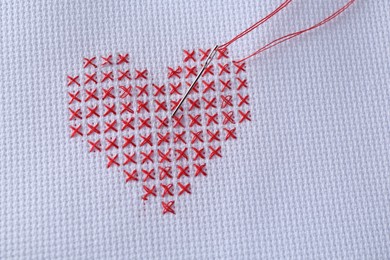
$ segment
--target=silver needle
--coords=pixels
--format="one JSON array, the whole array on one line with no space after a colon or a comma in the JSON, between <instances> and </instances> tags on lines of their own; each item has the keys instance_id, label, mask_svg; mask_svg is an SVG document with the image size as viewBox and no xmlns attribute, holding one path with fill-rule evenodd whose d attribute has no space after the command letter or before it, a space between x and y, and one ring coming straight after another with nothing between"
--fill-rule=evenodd
<instances>
[{"instance_id":1,"label":"silver needle","mask_svg":"<svg viewBox=\"0 0 390 260\"><path fill-rule=\"evenodd\" d=\"M217 51L218 45L216 45L212 50L207 58L205 63L201 70L197 75L195 79L186 92L181 99L181 100L175 109L171 116L173 118L185 100L194 86L202 75L205 70L209 65L214 57Z\"/></svg>"}]
</instances>

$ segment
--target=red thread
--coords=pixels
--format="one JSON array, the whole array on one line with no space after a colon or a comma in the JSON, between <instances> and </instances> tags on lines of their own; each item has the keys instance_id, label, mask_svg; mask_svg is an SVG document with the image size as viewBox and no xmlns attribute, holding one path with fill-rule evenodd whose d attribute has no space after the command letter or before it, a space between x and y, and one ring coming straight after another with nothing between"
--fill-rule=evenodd
<instances>
[{"instance_id":1,"label":"red thread","mask_svg":"<svg viewBox=\"0 0 390 260\"><path fill-rule=\"evenodd\" d=\"M166 152L164 152L160 150L158 150L158 154L160 157L159 163L167 162L171 162L170 155L171 151L170 147Z\"/></svg>"},{"instance_id":2,"label":"red thread","mask_svg":"<svg viewBox=\"0 0 390 260\"><path fill-rule=\"evenodd\" d=\"M180 187L180 190L178 194L180 196L184 193L186 193L191 194L190 187L190 183L186 184L181 184L183 183L178 182L178 186Z\"/></svg>"},{"instance_id":3,"label":"red thread","mask_svg":"<svg viewBox=\"0 0 390 260\"><path fill-rule=\"evenodd\" d=\"M173 184L163 184L159 185L161 186L163 190L162 191L162 197L168 196L172 196L174 195L173 192Z\"/></svg>"},{"instance_id":4,"label":"red thread","mask_svg":"<svg viewBox=\"0 0 390 260\"><path fill-rule=\"evenodd\" d=\"M107 145L106 146L105 150L107 151L111 149L111 148L115 148L117 149L119 148L117 144L117 138L115 137L111 138L106 138Z\"/></svg>"},{"instance_id":5,"label":"red thread","mask_svg":"<svg viewBox=\"0 0 390 260\"><path fill-rule=\"evenodd\" d=\"M87 125L89 129L89 131L87 133L88 136L95 133L96 134L100 134L99 125L99 123L94 124L90 124L88 123Z\"/></svg>"},{"instance_id":6,"label":"red thread","mask_svg":"<svg viewBox=\"0 0 390 260\"><path fill-rule=\"evenodd\" d=\"M126 102L121 102L122 108L121 114L126 113L133 114L134 112L131 108L131 104L132 106L131 102L125 103Z\"/></svg>"},{"instance_id":7,"label":"red thread","mask_svg":"<svg viewBox=\"0 0 390 260\"><path fill-rule=\"evenodd\" d=\"M76 137L77 135L82 136L83 136L83 133L81 131L81 125L77 125L79 126L70 126L71 131L72 129L72 134L71 132L70 137Z\"/></svg>"},{"instance_id":8,"label":"red thread","mask_svg":"<svg viewBox=\"0 0 390 260\"><path fill-rule=\"evenodd\" d=\"M100 116L98 112L97 113L98 106L96 105L92 107L87 107L88 111L88 114L86 116L87 119L93 116L99 117Z\"/></svg>"},{"instance_id":9,"label":"red thread","mask_svg":"<svg viewBox=\"0 0 390 260\"><path fill-rule=\"evenodd\" d=\"M105 122L106 129L105 129L104 133L106 133L110 131L116 132L118 131L116 127L117 121L115 120L110 121L112 122Z\"/></svg>"},{"instance_id":10,"label":"red thread","mask_svg":"<svg viewBox=\"0 0 390 260\"><path fill-rule=\"evenodd\" d=\"M103 61L102 64L102 66L111 65L113 65L112 60L112 55L110 55L106 57L102 56L101 57Z\"/></svg>"},{"instance_id":11,"label":"red thread","mask_svg":"<svg viewBox=\"0 0 390 260\"><path fill-rule=\"evenodd\" d=\"M227 60L228 56L228 52L226 48L219 48L217 49L218 53L217 60L218 58L218 60L226 58Z\"/></svg>"},{"instance_id":12,"label":"red thread","mask_svg":"<svg viewBox=\"0 0 390 260\"><path fill-rule=\"evenodd\" d=\"M90 143L90 148L89 152L99 151L100 153L101 149L100 139L99 139L95 141L89 140L88 141L89 145Z\"/></svg>"},{"instance_id":13,"label":"red thread","mask_svg":"<svg viewBox=\"0 0 390 260\"><path fill-rule=\"evenodd\" d=\"M205 159L204 150L204 148L200 148L198 149L194 147L192 147L193 150L195 154L193 158L193 160L201 159Z\"/></svg>"},{"instance_id":14,"label":"red thread","mask_svg":"<svg viewBox=\"0 0 390 260\"><path fill-rule=\"evenodd\" d=\"M148 103L146 100L145 102L138 100L137 103L138 104L137 111L139 113L143 111L141 110L145 110L146 112L150 112L148 107Z\"/></svg>"},{"instance_id":15,"label":"red thread","mask_svg":"<svg viewBox=\"0 0 390 260\"><path fill-rule=\"evenodd\" d=\"M130 118L126 120L127 119L122 119L122 126L121 130L123 131L127 129L135 130L135 128L133 124L135 119L133 118L135 117L132 117Z\"/></svg>"},{"instance_id":16,"label":"red thread","mask_svg":"<svg viewBox=\"0 0 390 260\"><path fill-rule=\"evenodd\" d=\"M197 74L197 67L195 66L189 67L191 66L187 66L185 67L187 72L187 73L185 77L186 78L188 78L192 76L196 76Z\"/></svg>"},{"instance_id":17,"label":"red thread","mask_svg":"<svg viewBox=\"0 0 390 260\"><path fill-rule=\"evenodd\" d=\"M188 148L183 148L185 149L175 149L176 155L177 153L176 160L178 161L182 159L187 160L188 160L187 152Z\"/></svg>"},{"instance_id":18,"label":"red thread","mask_svg":"<svg viewBox=\"0 0 390 260\"><path fill-rule=\"evenodd\" d=\"M118 60L117 64L119 65L125 63L129 63L128 59L129 55L130 54L123 54L125 55L118 54Z\"/></svg>"},{"instance_id":19,"label":"red thread","mask_svg":"<svg viewBox=\"0 0 390 260\"><path fill-rule=\"evenodd\" d=\"M86 89L85 91L87 95L87 98L85 100L86 102L93 98L93 99L98 100L99 100L97 96L96 97L97 90L96 88L91 90Z\"/></svg>"},{"instance_id":20,"label":"red thread","mask_svg":"<svg viewBox=\"0 0 390 260\"><path fill-rule=\"evenodd\" d=\"M147 163L145 162L149 162L153 163L154 162L153 158L153 154L154 152L152 149L149 153L143 152L141 152L142 158L143 156L142 163L143 164Z\"/></svg>"},{"instance_id":21,"label":"red thread","mask_svg":"<svg viewBox=\"0 0 390 260\"><path fill-rule=\"evenodd\" d=\"M113 155L115 156L111 156L107 155L108 162L107 164L107 168L109 168L113 166L117 166L121 165L117 162L118 156L118 154Z\"/></svg>"},{"instance_id":22,"label":"red thread","mask_svg":"<svg viewBox=\"0 0 390 260\"><path fill-rule=\"evenodd\" d=\"M170 144L169 143L169 135L170 137L169 133L164 134L164 135L160 133L157 133L158 139L158 144L159 146L164 143Z\"/></svg>"},{"instance_id":23,"label":"red thread","mask_svg":"<svg viewBox=\"0 0 390 260\"><path fill-rule=\"evenodd\" d=\"M329 16L323 20L316 24L308 28L292 33L286 35L276 39L267 44L248 56L236 61L239 63L244 61L250 58L282 43L298 36L306 32L310 31L319 27L334 19L336 17L342 13L353 4L356 0L349 0L346 5L345 5ZM226 43L219 46L218 49L225 49L231 44L251 31L255 29L262 24L268 20L281 10L291 3L292 0L287 0L283 3L276 9L271 13L242 32Z\"/></svg>"},{"instance_id":24,"label":"red thread","mask_svg":"<svg viewBox=\"0 0 390 260\"><path fill-rule=\"evenodd\" d=\"M238 82L239 80L239 86L238 84L237 90L241 90L243 88L248 88L247 81L248 80L244 79L237 78Z\"/></svg>"},{"instance_id":25,"label":"red thread","mask_svg":"<svg viewBox=\"0 0 390 260\"><path fill-rule=\"evenodd\" d=\"M210 143L214 141L218 141L219 143L220 139L219 137L220 135L220 131L218 130L215 132L213 132L209 130L207 130L207 132L209 136L210 137L208 141L210 142Z\"/></svg>"},{"instance_id":26,"label":"red thread","mask_svg":"<svg viewBox=\"0 0 390 260\"><path fill-rule=\"evenodd\" d=\"M159 121L158 128L159 129L166 127L168 127L169 122L168 121L168 117L161 118L158 116L156 116L156 119Z\"/></svg>"},{"instance_id":27,"label":"red thread","mask_svg":"<svg viewBox=\"0 0 390 260\"><path fill-rule=\"evenodd\" d=\"M177 116L173 117L174 121L175 121L173 126L176 127L183 127L184 129L185 125L184 127L184 123L183 121L184 117L183 115L179 116L175 115Z\"/></svg>"},{"instance_id":28,"label":"red thread","mask_svg":"<svg viewBox=\"0 0 390 260\"><path fill-rule=\"evenodd\" d=\"M78 96L80 93L80 91L78 91L74 93L68 92L70 99L69 104L71 104L75 101L77 102L81 102L81 100Z\"/></svg>"},{"instance_id":29,"label":"red thread","mask_svg":"<svg viewBox=\"0 0 390 260\"><path fill-rule=\"evenodd\" d=\"M164 214L168 213L175 214L174 207L174 201L168 201L170 202L165 203L167 202L162 202L163 211L163 215Z\"/></svg>"},{"instance_id":30,"label":"red thread","mask_svg":"<svg viewBox=\"0 0 390 260\"><path fill-rule=\"evenodd\" d=\"M94 62L96 58L97 57L91 57L93 58L88 59L90 58L84 58L85 63L84 64L83 68L85 68L89 66L91 66L95 68L97 68L97 66Z\"/></svg>"},{"instance_id":31,"label":"red thread","mask_svg":"<svg viewBox=\"0 0 390 260\"><path fill-rule=\"evenodd\" d=\"M168 77L169 79L171 78L175 78L173 77L179 78L181 77L182 69L179 65L176 69L172 68L173 67L168 67L169 72L168 73Z\"/></svg>"},{"instance_id":32,"label":"red thread","mask_svg":"<svg viewBox=\"0 0 390 260\"><path fill-rule=\"evenodd\" d=\"M125 159L123 163L124 166L130 163L134 164L138 164L137 163L135 159L136 155L135 153L130 154L124 153Z\"/></svg>"},{"instance_id":33,"label":"red thread","mask_svg":"<svg viewBox=\"0 0 390 260\"><path fill-rule=\"evenodd\" d=\"M146 81L147 77L147 71L146 69L144 70L136 70L136 75L135 79L137 80L138 79L145 79Z\"/></svg>"},{"instance_id":34,"label":"red thread","mask_svg":"<svg viewBox=\"0 0 390 260\"><path fill-rule=\"evenodd\" d=\"M224 74L229 74L230 72L230 70L229 63L225 64L220 64L220 63L218 64L219 70L219 76L223 75Z\"/></svg>"},{"instance_id":35,"label":"red thread","mask_svg":"<svg viewBox=\"0 0 390 260\"><path fill-rule=\"evenodd\" d=\"M205 102L205 108L206 110L210 108L216 108L216 99L215 97L209 100L204 97L202 98Z\"/></svg>"},{"instance_id":36,"label":"red thread","mask_svg":"<svg viewBox=\"0 0 390 260\"><path fill-rule=\"evenodd\" d=\"M222 86L222 90L220 91L224 92L226 90L231 90L231 82L232 81L228 80L225 81L221 79L219 80Z\"/></svg>"},{"instance_id":37,"label":"red thread","mask_svg":"<svg viewBox=\"0 0 390 260\"><path fill-rule=\"evenodd\" d=\"M250 115L250 111L242 112L244 111L239 110L239 113L241 117L239 121L239 123L241 123L245 121L251 121Z\"/></svg>"},{"instance_id":38,"label":"red thread","mask_svg":"<svg viewBox=\"0 0 390 260\"><path fill-rule=\"evenodd\" d=\"M103 100L105 100L107 98L112 98L114 99L115 97L113 93L112 92L114 91L114 87L110 87L108 88L102 88L103 92Z\"/></svg>"},{"instance_id":39,"label":"red thread","mask_svg":"<svg viewBox=\"0 0 390 260\"><path fill-rule=\"evenodd\" d=\"M160 175L160 180L162 180L166 178L172 179L171 168L172 167L159 167Z\"/></svg>"},{"instance_id":40,"label":"red thread","mask_svg":"<svg viewBox=\"0 0 390 260\"><path fill-rule=\"evenodd\" d=\"M204 61L209 56L211 49L204 50L200 49L199 48L199 53L201 57L201 59L199 60Z\"/></svg>"},{"instance_id":41,"label":"red thread","mask_svg":"<svg viewBox=\"0 0 390 260\"><path fill-rule=\"evenodd\" d=\"M233 111L229 111L229 112L222 111L222 114L224 118L223 120L223 124L225 124L225 125L229 123L234 124L235 122L234 118L234 114Z\"/></svg>"},{"instance_id":42,"label":"red thread","mask_svg":"<svg viewBox=\"0 0 390 260\"><path fill-rule=\"evenodd\" d=\"M80 83L78 81L79 77L78 75L74 77L72 77L68 75L67 78L68 78L68 82L67 86L70 86L74 84L78 86L80 86Z\"/></svg>"},{"instance_id":43,"label":"red thread","mask_svg":"<svg viewBox=\"0 0 390 260\"><path fill-rule=\"evenodd\" d=\"M189 166L184 166L186 167L178 165L177 168L178 172L177 179L179 179L184 176L189 177Z\"/></svg>"},{"instance_id":44,"label":"red thread","mask_svg":"<svg viewBox=\"0 0 390 260\"><path fill-rule=\"evenodd\" d=\"M76 110L72 110L74 109L69 108L69 110L71 114L70 118L69 119L69 120L78 119L82 119L81 114L81 109L79 108Z\"/></svg>"},{"instance_id":45,"label":"red thread","mask_svg":"<svg viewBox=\"0 0 390 260\"><path fill-rule=\"evenodd\" d=\"M233 139L237 139L236 134L236 128L228 129L229 128L224 128L224 129L226 132L225 140Z\"/></svg>"},{"instance_id":46,"label":"red thread","mask_svg":"<svg viewBox=\"0 0 390 260\"><path fill-rule=\"evenodd\" d=\"M195 62L196 61L195 56L195 51L191 51L191 52L187 50L183 50L185 56L184 58L184 62L189 62L187 61L191 60Z\"/></svg>"},{"instance_id":47,"label":"red thread","mask_svg":"<svg viewBox=\"0 0 390 260\"><path fill-rule=\"evenodd\" d=\"M194 100L190 98L188 98L189 105L190 107L189 106L189 111L192 111L194 109L200 109L200 106L199 99L194 99Z\"/></svg>"},{"instance_id":48,"label":"red thread","mask_svg":"<svg viewBox=\"0 0 390 260\"><path fill-rule=\"evenodd\" d=\"M199 114L194 116L190 115L189 114L190 124L189 122L190 127L193 127L195 125L202 126L201 121L200 123L201 118L201 115Z\"/></svg>"},{"instance_id":49,"label":"red thread","mask_svg":"<svg viewBox=\"0 0 390 260\"><path fill-rule=\"evenodd\" d=\"M128 97L132 97L132 92L131 94L132 89L132 87L130 84L128 87L122 86L120 86L120 88L122 91L121 95L120 93L120 98L124 99L125 98L128 96Z\"/></svg>"},{"instance_id":50,"label":"red thread","mask_svg":"<svg viewBox=\"0 0 390 260\"><path fill-rule=\"evenodd\" d=\"M240 63L235 62L233 63L237 70L235 72L236 74L240 74L242 72L246 72L246 64L244 62Z\"/></svg>"},{"instance_id":51,"label":"red thread","mask_svg":"<svg viewBox=\"0 0 390 260\"><path fill-rule=\"evenodd\" d=\"M215 148L211 146L209 146L210 154L209 159L211 159L215 157L220 157L222 158L221 150L221 146L219 146Z\"/></svg>"},{"instance_id":52,"label":"red thread","mask_svg":"<svg viewBox=\"0 0 390 260\"><path fill-rule=\"evenodd\" d=\"M208 126L213 123L214 124L216 124L217 126L218 122L218 113L211 114L207 113L206 112L207 121L206 125Z\"/></svg>"},{"instance_id":53,"label":"red thread","mask_svg":"<svg viewBox=\"0 0 390 260\"><path fill-rule=\"evenodd\" d=\"M171 89L170 93L171 95L175 94L179 94L179 95L183 94L179 91L180 86L181 88L181 84L180 82L177 84L170 83L169 85Z\"/></svg>"},{"instance_id":54,"label":"red thread","mask_svg":"<svg viewBox=\"0 0 390 260\"><path fill-rule=\"evenodd\" d=\"M205 93L209 91L215 91L215 83L214 81L208 82L204 80L202 81L204 88L203 93Z\"/></svg>"},{"instance_id":55,"label":"red thread","mask_svg":"<svg viewBox=\"0 0 390 260\"><path fill-rule=\"evenodd\" d=\"M107 72L102 72L103 76L102 80L101 81L102 83L108 80L111 81L113 81L113 72L111 71Z\"/></svg>"},{"instance_id":56,"label":"red thread","mask_svg":"<svg viewBox=\"0 0 390 260\"><path fill-rule=\"evenodd\" d=\"M140 135L140 136L142 140L140 144L140 146L145 146L147 143L149 146L153 146L152 138L152 134L148 134L150 135L144 135L146 136Z\"/></svg>"},{"instance_id":57,"label":"red thread","mask_svg":"<svg viewBox=\"0 0 390 260\"><path fill-rule=\"evenodd\" d=\"M145 182L150 179L151 180L155 180L154 171L154 169L148 170L150 171L143 169L142 168L142 172L145 176L143 180L143 182Z\"/></svg>"},{"instance_id":58,"label":"red thread","mask_svg":"<svg viewBox=\"0 0 390 260\"><path fill-rule=\"evenodd\" d=\"M202 131L198 131L198 132L191 131L192 137L191 144L192 144L198 141L200 142L204 142L203 139L202 135L203 133Z\"/></svg>"},{"instance_id":59,"label":"red thread","mask_svg":"<svg viewBox=\"0 0 390 260\"><path fill-rule=\"evenodd\" d=\"M186 132L185 131L178 133L173 133L175 134L174 143L178 143L179 141L184 144L186 144L185 137Z\"/></svg>"},{"instance_id":60,"label":"red thread","mask_svg":"<svg viewBox=\"0 0 390 260\"><path fill-rule=\"evenodd\" d=\"M127 136L123 136L124 142L122 147L125 148L130 145L133 145L131 146L136 147L136 145L134 141L134 135L132 135L128 137Z\"/></svg>"},{"instance_id":61,"label":"red thread","mask_svg":"<svg viewBox=\"0 0 390 260\"><path fill-rule=\"evenodd\" d=\"M240 107L244 105L249 105L249 95L247 95L243 96L238 93L237 96L238 94L239 99L240 99L238 103L238 107Z\"/></svg>"},{"instance_id":62,"label":"red thread","mask_svg":"<svg viewBox=\"0 0 390 260\"><path fill-rule=\"evenodd\" d=\"M207 174L205 170L206 170L206 164L194 164L195 169L196 169L195 173L195 177L199 176L200 175L207 176Z\"/></svg>"},{"instance_id":63,"label":"red thread","mask_svg":"<svg viewBox=\"0 0 390 260\"><path fill-rule=\"evenodd\" d=\"M156 96L160 95L160 94L164 96L166 95L165 90L165 85L157 86L159 85L153 84L153 86L155 89L154 96Z\"/></svg>"},{"instance_id":64,"label":"red thread","mask_svg":"<svg viewBox=\"0 0 390 260\"><path fill-rule=\"evenodd\" d=\"M156 186L154 185L150 188L146 187L148 186L143 185L143 190L144 188L145 193L142 197L143 200L148 200L148 197L151 196L156 197Z\"/></svg>"},{"instance_id":65,"label":"red thread","mask_svg":"<svg viewBox=\"0 0 390 260\"><path fill-rule=\"evenodd\" d=\"M141 129L145 127L146 128L151 128L150 119L149 117L145 118L143 118L139 117L139 129Z\"/></svg>"},{"instance_id":66,"label":"red thread","mask_svg":"<svg viewBox=\"0 0 390 260\"><path fill-rule=\"evenodd\" d=\"M115 104L110 105L108 104L104 104L105 109L106 109L104 113L104 116L108 116L108 115L112 114L116 115L115 106Z\"/></svg>"},{"instance_id":67,"label":"red thread","mask_svg":"<svg viewBox=\"0 0 390 260\"><path fill-rule=\"evenodd\" d=\"M93 83L97 84L96 73L96 72L92 74L89 74L85 73L86 79L84 83L85 85L89 83L89 82L93 82Z\"/></svg>"},{"instance_id":68,"label":"red thread","mask_svg":"<svg viewBox=\"0 0 390 260\"><path fill-rule=\"evenodd\" d=\"M140 97L142 95L148 96L148 92L147 89L148 85L147 84L143 86L136 86L136 87L139 91L137 97Z\"/></svg>"},{"instance_id":69,"label":"red thread","mask_svg":"<svg viewBox=\"0 0 390 260\"><path fill-rule=\"evenodd\" d=\"M124 172L126 176L127 177L125 182L127 183L131 181L138 181L138 177L137 170L133 170L131 173L125 170L124 171Z\"/></svg>"},{"instance_id":70,"label":"red thread","mask_svg":"<svg viewBox=\"0 0 390 260\"><path fill-rule=\"evenodd\" d=\"M123 80L127 80L125 79L129 80L131 79L130 72L129 70L123 71L118 69L118 73L119 73L118 79L119 81Z\"/></svg>"}]
</instances>

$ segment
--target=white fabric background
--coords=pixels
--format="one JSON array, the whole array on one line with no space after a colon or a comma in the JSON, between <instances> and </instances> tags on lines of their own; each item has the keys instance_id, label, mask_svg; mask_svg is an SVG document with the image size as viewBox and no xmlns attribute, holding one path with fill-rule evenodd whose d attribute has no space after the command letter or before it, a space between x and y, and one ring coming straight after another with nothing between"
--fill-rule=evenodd
<instances>
[{"instance_id":1,"label":"white fabric background","mask_svg":"<svg viewBox=\"0 0 390 260\"><path fill-rule=\"evenodd\" d=\"M143 259L148 257L166 259L390 259L390 95L389 0L358 1L353 7L333 22L320 29L289 42L249 61L248 72L251 93L252 123L238 130L239 139L223 147L224 158L208 164L209 176L193 187L193 194L180 202L180 212L174 216L164 216L157 210L145 209L125 184L122 176L106 170L104 158L89 154L84 144L69 139L67 102L66 74L79 67L82 57L120 51L129 53L137 66L166 72L166 65L179 63L183 48L209 47L228 39L270 11L282 1L231 0L195 1L124 0L118 1L13 1L1 0L0 8L0 259L52 259L57 258L80 259L105 259L110 258ZM309 25L346 2L341 0L328 1L298 0L264 26L235 45L230 54L239 58L275 37Z\"/></svg>"}]
</instances>

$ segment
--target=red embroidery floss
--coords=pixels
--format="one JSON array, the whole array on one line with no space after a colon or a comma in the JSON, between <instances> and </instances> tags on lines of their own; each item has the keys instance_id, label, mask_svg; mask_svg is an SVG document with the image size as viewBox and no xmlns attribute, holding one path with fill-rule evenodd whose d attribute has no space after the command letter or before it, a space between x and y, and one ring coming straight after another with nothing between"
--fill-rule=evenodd
<instances>
[{"instance_id":1,"label":"red embroidery floss","mask_svg":"<svg viewBox=\"0 0 390 260\"><path fill-rule=\"evenodd\" d=\"M226 51L228 47L239 39L243 37L263 24L289 5L293 0L286 0L273 11L263 18L252 25L251 26L232 38L232 39L221 45L216 45L209 55L201 71L199 72L194 81L188 90L183 96L173 112L172 117L174 116L198 80L209 65L214 56L218 51L218 55L219 54L217 58L226 57ZM329 16L323 20L316 24L312 26L302 30L285 35L270 42L253 53L241 59L233 61L235 64L239 64L254 56L255 56L265 51L282 43L298 36L304 33L315 29L323 25L332 20L343 12L351 6L356 0L349 0L345 5ZM228 69L225 65L219 64L220 70L219 76L224 73L230 73Z\"/></svg>"},{"instance_id":2,"label":"red embroidery floss","mask_svg":"<svg viewBox=\"0 0 390 260\"><path fill-rule=\"evenodd\" d=\"M248 56L234 62L228 55L228 47L270 19L290 4L293 0L285 0L275 10L227 42L211 49L184 50L183 63L167 67L166 81L162 84L154 82L151 72L145 68L134 68L129 53L97 55L83 59L82 66L83 70L79 75L69 74L66 80L70 138L86 140L89 152L102 154L106 162L106 167L113 171L119 170L124 174L126 184L138 187L140 194L139 198L145 201L158 200L162 214L171 215L176 214L176 199L191 194L193 180L206 177L209 173L206 165L211 161L223 157L223 144L228 141L238 139L239 125L251 121L249 84L246 77L246 60L281 43L321 26L333 19L347 9L356 0L351 0L343 7L322 21L306 29L289 34L272 41ZM187 106L180 107L184 100L188 100ZM214 56L217 61L211 65Z\"/></svg>"}]
</instances>

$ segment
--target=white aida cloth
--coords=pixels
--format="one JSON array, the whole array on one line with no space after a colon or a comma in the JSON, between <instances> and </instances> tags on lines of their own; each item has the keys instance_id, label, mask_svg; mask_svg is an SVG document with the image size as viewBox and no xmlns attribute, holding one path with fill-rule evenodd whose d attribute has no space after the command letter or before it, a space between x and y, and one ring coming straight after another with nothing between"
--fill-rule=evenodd
<instances>
[{"instance_id":1,"label":"white aida cloth","mask_svg":"<svg viewBox=\"0 0 390 260\"><path fill-rule=\"evenodd\" d=\"M226 41L275 8L281 1L234 0L162 1L158 0L16 1L1 0L0 6L0 259L302 259L390 259L390 47L389 0L367 1L360 0L342 15L323 27L279 46L248 61L247 66L252 122L238 127L238 140L223 146L223 158L208 163L208 176L195 184L191 195L181 202L175 215L162 215L160 209L142 211L141 203L132 190L126 186L122 175L108 171L104 157L89 154L84 143L69 139L66 74L79 67L82 58L108 53L129 52L136 66L158 71L170 64L179 64L183 49L206 48ZM346 1L297 0L263 26L235 44L230 51L232 57L241 58L276 37L311 25L343 5Z\"/></svg>"}]
</instances>

